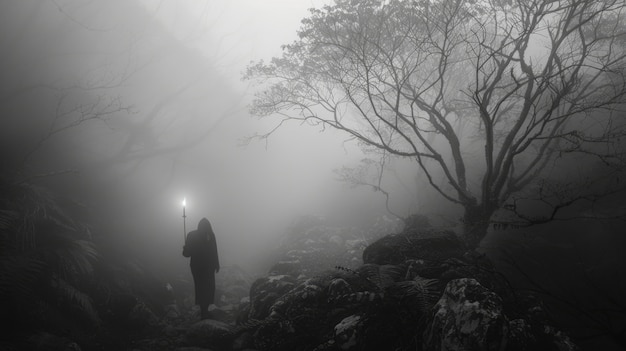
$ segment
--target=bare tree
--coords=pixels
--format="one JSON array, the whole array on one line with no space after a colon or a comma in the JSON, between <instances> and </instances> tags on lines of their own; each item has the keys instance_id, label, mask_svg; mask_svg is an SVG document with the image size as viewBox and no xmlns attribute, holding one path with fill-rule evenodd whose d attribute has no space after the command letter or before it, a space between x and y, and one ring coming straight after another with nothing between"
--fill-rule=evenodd
<instances>
[{"instance_id":1,"label":"bare tree","mask_svg":"<svg viewBox=\"0 0 626 351\"><path fill-rule=\"evenodd\" d=\"M626 5L623 0L439 1L358 1L337 0L335 4L312 10L299 32L299 40L285 46L282 57L250 65L245 77L263 85L251 109L258 116L279 116L277 127L258 137L267 138L284 123L291 120L341 130L365 146L416 162L431 186L444 198L464 208L465 235L470 245L476 246L484 236L495 211L504 207L521 214L520 209L507 202L527 188L557 161L580 155L598 160L619 170L624 161L620 141L626 126L618 109L623 106L626 89L624 12ZM557 212L568 205L560 203L554 207ZM529 215L524 220L529 223L537 219Z\"/></svg>"},{"instance_id":2,"label":"bare tree","mask_svg":"<svg viewBox=\"0 0 626 351\"><path fill-rule=\"evenodd\" d=\"M404 217L392 209L390 202L391 194L383 185L383 179L385 175L385 171L388 160L388 156L384 153L378 157L378 161L370 158L366 158L362 159L357 167L350 167L344 166L339 169L335 170L339 180L348 184L353 187L370 187L373 191L382 193L385 198L385 206L387 211L392 215L404 221Z\"/></svg>"},{"instance_id":3,"label":"bare tree","mask_svg":"<svg viewBox=\"0 0 626 351\"><path fill-rule=\"evenodd\" d=\"M59 1L26 1L8 4L2 8L12 20L3 22L2 29L5 35L1 41L6 49L0 56L3 66L0 70L0 110L6 117L2 123L2 135L7 146L4 151L16 160L3 171L18 170L18 182L80 170L75 164L61 166L50 160L63 157L52 153L49 146L80 138L89 139L86 135L94 136L83 149L98 149L95 154L84 154L82 162L95 171L121 167L129 175L147 161L159 158L171 166L171 173L175 173L176 162L184 152L200 145L241 105L235 95L229 96L224 88L222 101L207 99L206 94L218 89L218 83L210 79L217 76L216 64L177 39L172 33L161 27L150 12L137 1L87 4L72 0ZM190 105L198 106L194 111Z\"/></svg>"}]
</instances>

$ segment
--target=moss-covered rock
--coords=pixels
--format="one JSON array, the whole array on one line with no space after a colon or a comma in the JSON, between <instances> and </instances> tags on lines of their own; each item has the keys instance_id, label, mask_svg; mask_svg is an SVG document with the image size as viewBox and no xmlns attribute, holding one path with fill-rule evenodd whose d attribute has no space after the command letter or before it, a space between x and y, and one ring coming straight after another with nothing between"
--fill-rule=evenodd
<instances>
[{"instance_id":1,"label":"moss-covered rock","mask_svg":"<svg viewBox=\"0 0 626 351\"><path fill-rule=\"evenodd\" d=\"M370 245L363 251L363 262L382 265L387 264L400 264L411 259L419 259L433 261L441 261L453 257L462 257L466 250L464 243L451 231L443 230L434 230L430 230L421 232L404 232L400 234L390 235L381 238Z\"/></svg>"}]
</instances>

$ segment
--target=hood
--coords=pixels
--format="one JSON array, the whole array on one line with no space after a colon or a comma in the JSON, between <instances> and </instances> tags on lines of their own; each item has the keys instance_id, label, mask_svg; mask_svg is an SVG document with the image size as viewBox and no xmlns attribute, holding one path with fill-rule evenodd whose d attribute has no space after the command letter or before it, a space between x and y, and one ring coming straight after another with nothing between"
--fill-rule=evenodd
<instances>
[{"instance_id":1,"label":"hood","mask_svg":"<svg viewBox=\"0 0 626 351\"><path fill-rule=\"evenodd\" d=\"M207 218L203 218L199 221L198 226L198 231L203 232L212 232L212 228L210 223L208 219Z\"/></svg>"}]
</instances>

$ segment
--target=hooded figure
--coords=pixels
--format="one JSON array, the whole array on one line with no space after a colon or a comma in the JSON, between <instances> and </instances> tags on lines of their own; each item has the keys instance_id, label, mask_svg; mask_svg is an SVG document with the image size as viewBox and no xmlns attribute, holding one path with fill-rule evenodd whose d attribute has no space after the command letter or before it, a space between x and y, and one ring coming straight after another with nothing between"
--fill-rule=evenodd
<instances>
[{"instance_id":1,"label":"hooded figure","mask_svg":"<svg viewBox=\"0 0 626 351\"><path fill-rule=\"evenodd\" d=\"M215 291L215 275L220 269L217 250L216 239L210 223L207 218L202 218L199 222L197 230L192 231L187 235L183 251L183 256L190 257L190 265L195 287L195 302L200 306L201 318L205 319L209 317L208 307L214 303Z\"/></svg>"}]
</instances>

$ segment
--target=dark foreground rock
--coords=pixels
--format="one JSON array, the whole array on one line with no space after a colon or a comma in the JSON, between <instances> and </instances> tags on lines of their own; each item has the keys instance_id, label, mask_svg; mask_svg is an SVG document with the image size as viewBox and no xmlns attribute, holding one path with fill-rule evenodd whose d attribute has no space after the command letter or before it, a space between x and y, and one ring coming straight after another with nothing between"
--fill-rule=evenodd
<instances>
[{"instance_id":1,"label":"dark foreground rock","mask_svg":"<svg viewBox=\"0 0 626 351\"><path fill-rule=\"evenodd\" d=\"M166 319L157 320L140 305L125 309L132 320L142 320L153 330L160 329L150 337L133 343L132 350L225 351L357 351L450 351L454 350L503 351L573 351L578 349L567 336L554 327L543 311L541 301L535 297L512 289L486 257L464 249L462 243L450 232L430 228L423 231L413 230L379 239L365 249L363 263L320 270L310 264L314 252L306 247L292 246L289 251L305 252L309 255L279 262L270 269L267 276L258 278L250 285L249 296L236 303L241 294L234 293L223 299L224 304L212 311L213 319L200 321L195 311L165 309ZM301 244L318 246L319 242L307 240ZM241 287L243 279L238 279L232 283ZM230 291L228 286L222 286L223 291Z\"/></svg>"},{"instance_id":2,"label":"dark foreground rock","mask_svg":"<svg viewBox=\"0 0 626 351\"><path fill-rule=\"evenodd\" d=\"M308 278L298 273L297 266L285 264L273 267L271 275L257 280L250 289L250 302L240 313L235 331L235 349L322 351L327 350L425 350L487 350L510 351L533 350L578 350L568 337L554 328L545 316L540 318L541 305L538 300L511 289L484 256L465 251L462 243L450 232L429 229L421 233L414 231L382 238L366 248L363 257L364 264L354 268L337 267Z\"/></svg>"},{"instance_id":3,"label":"dark foreground rock","mask_svg":"<svg viewBox=\"0 0 626 351\"><path fill-rule=\"evenodd\" d=\"M434 307L425 331L423 341L424 349L433 351L457 349L468 350L491 350L496 351L506 349L508 329L508 322L504 314L502 299L496 294L480 285L477 280L464 278L451 281L447 285L441 298Z\"/></svg>"},{"instance_id":4,"label":"dark foreground rock","mask_svg":"<svg viewBox=\"0 0 626 351\"><path fill-rule=\"evenodd\" d=\"M210 319L206 319L198 322L192 325L186 333L186 343L193 346L202 347L217 350L229 350L234 339L233 330L233 326L222 322Z\"/></svg>"},{"instance_id":5,"label":"dark foreground rock","mask_svg":"<svg viewBox=\"0 0 626 351\"><path fill-rule=\"evenodd\" d=\"M466 251L465 245L457 237L453 231L430 229L421 232L409 231L399 234L385 236L368 246L363 253L363 263L373 263L381 265L386 264L399 264L412 259L419 260L440 261L451 258L461 258Z\"/></svg>"},{"instance_id":6,"label":"dark foreground rock","mask_svg":"<svg viewBox=\"0 0 626 351\"><path fill-rule=\"evenodd\" d=\"M441 298L433 308L423 335L423 350L441 351L446 350L483 350L487 351L550 350L561 351L578 349L574 343L565 335L549 325L536 323L531 320L522 318L510 320L506 314L502 299L496 294L483 286L475 280L466 278L453 280L449 282ZM526 316L531 317L530 313Z\"/></svg>"}]
</instances>

